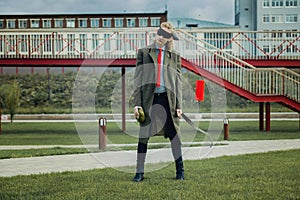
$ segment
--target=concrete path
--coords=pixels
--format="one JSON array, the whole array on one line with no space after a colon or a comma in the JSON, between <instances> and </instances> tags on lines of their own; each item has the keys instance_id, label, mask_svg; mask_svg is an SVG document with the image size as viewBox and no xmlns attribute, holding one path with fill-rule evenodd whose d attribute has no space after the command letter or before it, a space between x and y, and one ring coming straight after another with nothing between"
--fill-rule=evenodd
<instances>
[{"instance_id":1,"label":"concrete path","mask_svg":"<svg viewBox=\"0 0 300 200\"><path fill-rule=\"evenodd\" d=\"M25 175L45 173L69 171L77 171L110 167L127 172L134 173L136 158L136 151L110 151L104 152L87 154L65 155L24 158L8 159L0 159L0 177L7 177L19 175ZM300 139L294 139L292 140L268 140L246 141L236 141L222 142L223 145L219 145L211 147L207 146L197 147L183 147L183 156L185 160L194 160L218 157L223 156L231 156L243 154L248 154L283 150L300 149ZM162 148L160 149L150 149L147 154L146 163L161 163L157 166L157 169L169 164L173 161L173 159L170 148ZM156 170L155 168L147 167L146 165L146 171ZM38 148L35 146L26 146L26 148ZM20 149L20 146L17 148L13 146L9 146L13 149ZM8 149L7 145L6 148L1 149Z\"/></svg>"}]
</instances>

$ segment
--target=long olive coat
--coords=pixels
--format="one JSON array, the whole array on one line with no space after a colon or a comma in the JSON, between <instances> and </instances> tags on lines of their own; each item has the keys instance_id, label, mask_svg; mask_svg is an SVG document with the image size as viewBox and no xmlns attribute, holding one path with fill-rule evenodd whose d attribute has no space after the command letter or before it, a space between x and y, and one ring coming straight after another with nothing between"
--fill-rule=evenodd
<instances>
[{"instance_id":1,"label":"long olive coat","mask_svg":"<svg viewBox=\"0 0 300 200\"><path fill-rule=\"evenodd\" d=\"M149 137L155 135L160 131L158 127L158 122L151 120L149 114L152 108L153 101L154 97L154 91L156 86L157 72L157 53L154 42L153 44L146 47L138 50L134 80L135 91L134 92L134 106L141 106L145 113L145 121L139 125L141 125L139 137ZM180 126L179 119L176 115L176 109L182 109L182 86L181 63L181 58L179 54L175 52L166 49L164 56L164 61L163 65L164 71L164 77L171 114L174 124L176 130L179 135L180 131Z\"/></svg>"}]
</instances>

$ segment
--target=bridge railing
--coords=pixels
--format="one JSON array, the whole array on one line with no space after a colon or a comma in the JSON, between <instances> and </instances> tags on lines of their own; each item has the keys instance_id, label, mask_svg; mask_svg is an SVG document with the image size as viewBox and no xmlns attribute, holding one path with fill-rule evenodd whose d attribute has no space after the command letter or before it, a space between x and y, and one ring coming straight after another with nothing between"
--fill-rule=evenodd
<instances>
[{"instance_id":1,"label":"bridge railing","mask_svg":"<svg viewBox=\"0 0 300 200\"><path fill-rule=\"evenodd\" d=\"M201 40L188 33L181 30L179 32L180 40L175 48L181 53L181 55L186 59L195 65L212 73L223 79L236 85L256 95L282 95L298 102L300 102L300 75L286 68L256 68L227 52Z\"/></svg>"},{"instance_id":2,"label":"bridge railing","mask_svg":"<svg viewBox=\"0 0 300 200\"><path fill-rule=\"evenodd\" d=\"M229 30L221 31L200 31L202 30L194 32L194 34L197 38L206 42L224 51L228 52L237 57L241 59L269 60L270 59L276 60L279 59L287 59L291 60L296 59L300 59L300 30L280 31L227 31Z\"/></svg>"},{"instance_id":3,"label":"bridge railing","mask_svg":"<svg viewBox=\"0 0 300 200\"><path fill-rule=\"evenodd\" d=\"M150 43L153 39L156 28L143 28L129 29L124 28L120 29L72 29L42 30L44 29L18 31L14 30L0 30L0 58L15 57L19 58L24 57L41 58L45 57L56 58L63 58L68 57L81 58L90 57L94 58L113 57L121 55L131 57L135 55L136 49L144 46ZM198 29L196 30L189 30L189 33L193 34L197 39L206 43L205 47L210 48L212 46L241 59L270 60L282 59L295 60L300 60L300 31L253 31L243 32L235 30L217 30L213 31L209 30Z\"/></svg>"},{"instance_id":4,"label":"bridge railing","mask_svg":"<svg viewBox=\"0 0 300 200\"><path fill-rule=\"evenodd\" d=\"M65 30L56 32L37 30L35 32L31 31L17 32L12 31L0 32L0 58L42 58L57 59L64 58L68 59L77 58L89 58L93 59L102 58L135 58L137 49L148 45L153 39L155 35L155 29L146 28L144 29L107 29L99 31L91 30Z\"/></svg>"}]
</instances>

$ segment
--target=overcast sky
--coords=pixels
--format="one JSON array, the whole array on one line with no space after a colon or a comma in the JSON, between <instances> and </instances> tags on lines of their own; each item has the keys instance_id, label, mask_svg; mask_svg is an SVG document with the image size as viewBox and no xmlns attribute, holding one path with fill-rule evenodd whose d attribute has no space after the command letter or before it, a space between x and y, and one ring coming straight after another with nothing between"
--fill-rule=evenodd
<instances>
[{"instance_id":1,"label":"overcast sky","mask_svg":"<svg viewBox=\"0 0 300 200\"><path fill-rule=\"evenodd\" d=\"M164 12L166 4L169 16L170 17L187 17L230 24L233 24L234 18L234 0L0 0L0 14L45 13L99 13L103 12L107 13L112 12L116 13L117 12Z\"/></svg>"}]
</instances>

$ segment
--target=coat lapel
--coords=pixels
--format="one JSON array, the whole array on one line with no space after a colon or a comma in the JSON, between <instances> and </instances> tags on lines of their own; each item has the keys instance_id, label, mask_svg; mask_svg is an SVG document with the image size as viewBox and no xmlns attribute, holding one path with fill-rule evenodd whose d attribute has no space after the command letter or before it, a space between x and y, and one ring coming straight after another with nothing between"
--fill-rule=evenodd
<instances>
[{"instance_id":1,"label":"coat lapel","mask_svg":"<svg viewBox=\"0 0 300 200\"><path fill-rule=\"evenodd\" d=\"M155 79L156 79L158 72L158 68L157 57L156 50L154 46L154 44L149 50L149 54L152 60L154 65L153 64L154 70L154 75ZM155 84L156 81L157 80L153 80Z\"/></svg>"},{"instance_id":2,"label":"coat lapel","mask_svg":"<svg viewBox=\"0 0 300 200\"><path fill-rule=\"evenodd\" d=\"M171 56L172 56L171 52L167 50L166 52L165 50L164 59L164 66L169 66L171 61Z\"/></svg>"}]
</instances>

